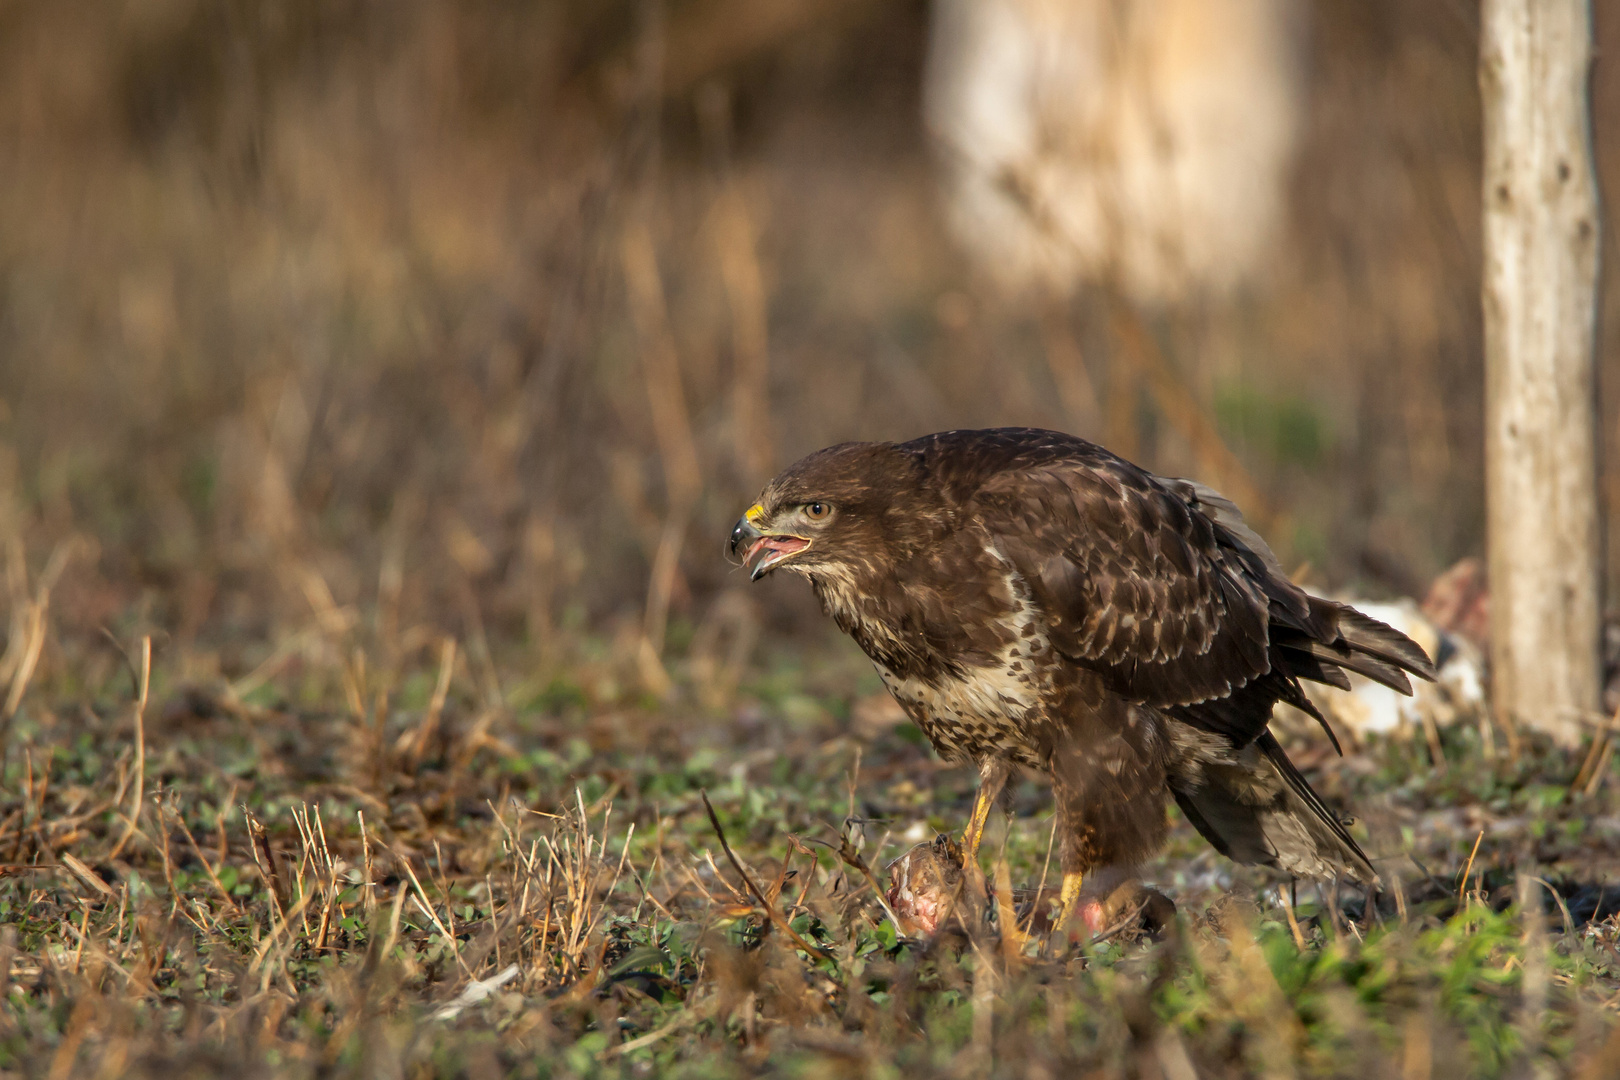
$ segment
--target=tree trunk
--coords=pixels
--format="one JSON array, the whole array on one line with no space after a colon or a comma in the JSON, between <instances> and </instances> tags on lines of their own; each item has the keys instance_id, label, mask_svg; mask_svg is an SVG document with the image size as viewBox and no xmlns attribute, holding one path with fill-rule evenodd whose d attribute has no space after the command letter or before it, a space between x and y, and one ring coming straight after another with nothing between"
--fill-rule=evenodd
<instances>
[{"instance_id":1,"label":"tree trunk","mask_svg":"<svg viewBox=\"0 0 1620 1080\"><path fill-rule=\"evenodd\" d=\"M1599 267L1599 207L1587 112L1592 17L1588 0L1482 0L1480 77L1484 108L1484 312L1486 379L1487 540L1492 610L1492 692L1497 715L1506 722L1547 732L1564 745L1579 741L1582 716L1598 710L1600 690L1599 531L1596 472L1595 302Z\"/></svg>"}]
</instances>

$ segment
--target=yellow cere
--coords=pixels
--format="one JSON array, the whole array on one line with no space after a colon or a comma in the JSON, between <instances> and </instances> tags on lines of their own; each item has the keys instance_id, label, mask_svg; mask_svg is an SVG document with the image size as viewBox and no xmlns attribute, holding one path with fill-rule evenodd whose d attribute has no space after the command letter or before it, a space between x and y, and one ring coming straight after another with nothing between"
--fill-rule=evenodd
<instances>
[{"instance_id":1,"label":"yellow cere","mask_svg":"<svg viewBox=\"0 0 1620 1080\"><path fill-rule=\"evenodd\" d=\"M752 524L758 523L756 522L765 515L765 510L762 504L757 503L748 509L745 516L748 521Z\"/></svg>"}]
</instances>

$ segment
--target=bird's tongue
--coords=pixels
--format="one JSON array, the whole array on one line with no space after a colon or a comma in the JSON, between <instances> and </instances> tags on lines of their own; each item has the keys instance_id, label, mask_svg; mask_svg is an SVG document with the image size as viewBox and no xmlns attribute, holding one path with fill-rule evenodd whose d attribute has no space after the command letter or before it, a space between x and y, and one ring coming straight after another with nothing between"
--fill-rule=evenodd
<instances>
[{"instance_id":1,"label":"bird's tongue","mask_svg":"<svg viewBox=\"0 0 1620 1080\"><path fill-rule=\"evenodd\" d=\"M754 542L748 549L744 557L744 566L752 569L768 561L777 561L799 551L808 546L808 541L800 537L783 535L784 536L764 536Z\"/></svg>"}]
</instances>

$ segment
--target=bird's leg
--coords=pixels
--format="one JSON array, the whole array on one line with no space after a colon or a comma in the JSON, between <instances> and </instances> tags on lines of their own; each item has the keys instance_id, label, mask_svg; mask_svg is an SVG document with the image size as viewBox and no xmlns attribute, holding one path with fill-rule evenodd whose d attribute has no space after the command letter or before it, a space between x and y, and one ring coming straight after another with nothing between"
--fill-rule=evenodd
<instances>
[{"instance_id":1,"label":"bird's leg","mask_svg":"<svg viewBox=\"0 0 1620 1080\"><path fill-rule=\"evenodd\" d=\"M968 824L965 829L962 842L964 867L970 863L976 863L976 855L987 825L990 809L993 804L993 797L986 797L986 788L982 786L978 789Z\"/></svg>"},{"instance_id":2,"label":"bird's leg","mask_svg":"<svg viewBox=\"0 0 1620 1080\"><path fill-rule=\"evenodd\" d=\"M1000 758L987 758L980 763L980 781L971 815L963 837L964 869L977 868L977 852L984 835L991 810L999 797L1011 772L1010 762Z\"/></svg>"},{"instance_id":3,"label":"bird's leg","mask_svg":"<svg viewBox=\"0 0 1620 1080\"><path fill-rule=\"evenodd\" d=\"M990 813L1000 794L1011 771L1011 763L1003 759L991 757L979 762L980 781L971 815L963 840L963 870L970 899L970 910L977 910L979 904L989 900L988 884L978 861L977 852L983 838Z\"/></svg>"},{"instance_id":4,"label":"bird's leg","mask_svg":"<svg viewBox=\"0 0 1620 1080\"><path fill-rule=\"evenodd\" d=\"M1064 872L1061 885L1060 898L1060 912L1055 927L1066 932L1075 913L1082 886L1082 873L1077 870Z\"/></svg>"}]
</instances>

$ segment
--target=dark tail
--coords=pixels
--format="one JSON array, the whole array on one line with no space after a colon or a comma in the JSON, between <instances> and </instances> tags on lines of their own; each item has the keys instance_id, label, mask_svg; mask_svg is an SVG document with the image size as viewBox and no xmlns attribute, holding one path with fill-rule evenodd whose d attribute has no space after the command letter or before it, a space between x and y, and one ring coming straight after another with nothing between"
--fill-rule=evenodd
<instances>
[{"instance_id":1,"label":"dark tail","mask_svg":"<svg viewBox=\"0 0 1620 1080\"><path fill-rule=\"evenodd\" d=\"M1267 729L1274 703L1282 700L1316 718L1338 749L1338 741L1324 715L1304 693L1297 680L1303 679L1351 690L1350 671L1408 695L1412 692L1409 675L1433 682L1437 674L1430 659L1417 644L1398 631L1347 605L1310 595L1289 579L1275 555L1226 497L1194 481L1166 481L1214 524L1221 541L1268 597L1271 670L1223 698L1167 709L1170 716L1205 734L1171 735L1177 745L1170 771L1171 788L1185 816L1216 849L1238 862L1271 866L1291 874L1316 878L1346 876L1374 886L1379 880L1367 856L1291 762Z\"/></svg>"},{"instance_id":2,"label":"dark tail","mask_svg":"<svg viewBox=\"0 0 1620 1080\"><path fill-rule=\"evenodd\" d=\"M1420 647L1403 634L1349 606L1310 595L1308 613L1303 618L1273 602L1271 636L1275 656L1283 668L1298 677L1350 689L1344 671L1352 671L1405 694L1412 693L1408 673L1431 682L1436 677L1432 662Z\"/></svg>"},{"instance_id":3,"label":"dark tail","mask_svg":"<svg viewBox=\"0 0 1620 1080\"><path fill-rule=\"evenodd\" d=\"M1312 878L1349 877L1366 884L1378 885L1378 877L1370 861L1339 819L1310 786L1268 731L1246 746L1224 752L1207 749L1170 775L1171 789L1181 810L1202 836L1224 855L1240 863L1269 866L1293 875Z\"/></svg>"}]
</instances>

